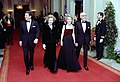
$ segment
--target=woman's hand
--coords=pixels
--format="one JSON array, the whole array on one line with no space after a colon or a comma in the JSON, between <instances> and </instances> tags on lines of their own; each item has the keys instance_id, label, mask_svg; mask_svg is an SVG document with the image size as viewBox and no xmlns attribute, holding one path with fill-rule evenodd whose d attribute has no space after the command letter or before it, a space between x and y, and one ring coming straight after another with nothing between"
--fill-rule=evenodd
<instances>
[{"instance_id":1,"label":"woman's hand","mask_svg":"<svg viewBox=\"0 0 120 82\"><path fill-rule=\"evenodd\" d=\"M75 43L76 48L78 45L78 43Z\"/></svg>"},{"instance_id":2,"label":"woman's hand","mask_svg":"<svg viewBox=\"0 0 120 82\"><path fill-rule=\"evenodd\" d=\"M45 44L42 45L44 50L45 48L46 50L46 45Z\"/></svg>"}]
</instances>

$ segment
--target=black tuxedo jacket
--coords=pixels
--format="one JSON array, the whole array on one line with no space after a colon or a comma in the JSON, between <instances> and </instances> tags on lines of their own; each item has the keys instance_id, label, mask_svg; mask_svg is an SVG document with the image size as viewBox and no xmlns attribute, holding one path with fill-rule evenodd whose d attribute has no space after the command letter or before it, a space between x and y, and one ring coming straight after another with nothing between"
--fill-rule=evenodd
<instances>
[{"instance_id":1,"label":"black tuxedo jacket","mask_svg":"<svg viewBox=\"0 0 120 82\"><path fill-rule=\"evenodd\" d=\"M42 44L46 44L53 43L57 44L58 40L58 31L56 30L58 30L55 24L53 24L53 28L52 31L48 24L45 24L43 28L42 37Z\"/></svg>"},{"instance_id":2,"label":"black tuxedo jacket","mask_svg":"<svg viewBox=\"0 0 120 82\"><path fill-rule=\"evenodd\" d=\"M79 22L76 22L75 27L75 37L76 41L79 45L83 45L84 43L88 45L89 45L91 38L91 29L90 22L86 21L85 24L86 22L86 31L84 33L81 21L77 21Z\"/></svg>"},{"instance_id":3,"label":"black tuxedo jacket","mask_svg":"<svg viewBox=\"0 0 120 82\"><path fill-rule=\"evenodd\" d=\"M101 20L97 25L96 23L96 29L95 34L97 42L98 41L100 41L100 39L104 38L106 33L106 24L105 20Z\"/></svg>"},{"instance_id":4,"label":"black tuxedo jacket","mask_svg":"<svg viewBox=\"0 0 120 82\"><path fill-rule=\"evenodd\" d=\"M27 30L27 25L25 20L23 21L21 21L20 24L20 32L19 41L22 41L22 45L23 47L27 45L30 45L32 48L35 44L34 43L35 38L37 38L38 40L40 33L40 31L39 26L37 22L33 20L32 19L31 24L29 32Z\"/></svg>"}]
</instances>

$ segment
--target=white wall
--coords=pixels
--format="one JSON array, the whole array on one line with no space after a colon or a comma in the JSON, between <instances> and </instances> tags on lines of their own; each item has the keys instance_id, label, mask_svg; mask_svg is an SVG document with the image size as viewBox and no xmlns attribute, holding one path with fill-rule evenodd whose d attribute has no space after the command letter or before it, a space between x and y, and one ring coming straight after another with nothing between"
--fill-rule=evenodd
<instances>
[{"instance_id":1,"label":"white wall","mask_svg":"<svg viewBox=\"0 0 120 82\"><path fill-rule=\"evenodd\" d=\"M75 14L75 0L67 0L67 10L68 14L72 15L73 17Z\"/></svg>"},{"instance_id":2,"label":"white wall","mask_svg":"<svg viewBox=\"0 0 120 82\"><path fill-rule=\"evenodd\" d=\"M92 22L91 23L91 27L95 27L95 26L97 19L97 13L100 12L104 12L104 11L106 4L106 2L109 0L83 0L83 11L86 12L88 21Z\"/></svg>"}]
</instances>

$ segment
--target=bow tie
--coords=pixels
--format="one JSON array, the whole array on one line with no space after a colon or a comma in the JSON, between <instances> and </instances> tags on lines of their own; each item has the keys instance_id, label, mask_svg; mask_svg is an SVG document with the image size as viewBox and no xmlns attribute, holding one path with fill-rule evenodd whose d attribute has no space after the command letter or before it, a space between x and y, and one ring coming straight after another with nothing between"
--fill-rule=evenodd
<instances>
[{"instance_id":1,"label":"bow tie","mask_svg":"<svg viewBox=\"0 0 120 82\"><path fill-rule=\"evenodd\" d=\"M30 23L30 21L26 21L28 20L25 21Z\"/></svg>"},{"instance_id":2,"label":"bow tie","mask_svg":"<svg viewBox=\"0 0 120 82\"><path fill-rule=\"evenodd\" d=\"M87 23L84 21L82 21L82 23Z\"/></svg>"}]
</instances>

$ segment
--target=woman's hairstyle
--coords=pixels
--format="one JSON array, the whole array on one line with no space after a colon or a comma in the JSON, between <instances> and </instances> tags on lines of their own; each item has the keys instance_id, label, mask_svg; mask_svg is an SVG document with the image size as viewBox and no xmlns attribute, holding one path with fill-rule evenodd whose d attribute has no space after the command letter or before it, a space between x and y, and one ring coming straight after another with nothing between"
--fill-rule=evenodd
<instances>
[{"instance_id":1,"label":"woman's hairstyle","mask_svg":"<svg viewBox=\"0 0 120 82\"><path fill-rule=\"evenodd\" d=\"M65 16L65 19L68 20L69 16L73 21L73 17L69 15Z\"/></svg>"},{"instance_id":2,"label":"woman's hairstyle","mask_svg":"<svg viewBox=\"0 0 120 82\"><path fill-rule=\"evenodd\" d=\"M53 21L57 20L56 19L53 15L49 14L51 15L47 15L45 18L45 19L47 23L49 19L52 18L53 18Z\"/></svg>"}]
</instances>

